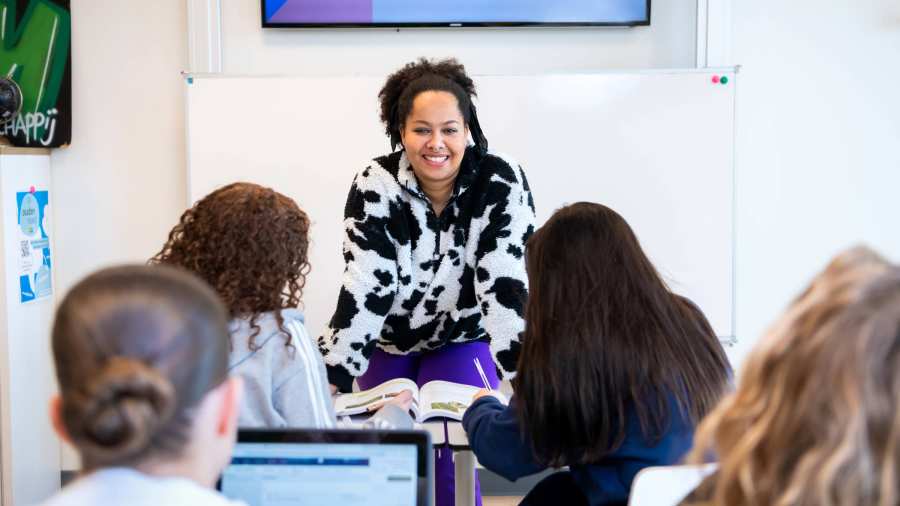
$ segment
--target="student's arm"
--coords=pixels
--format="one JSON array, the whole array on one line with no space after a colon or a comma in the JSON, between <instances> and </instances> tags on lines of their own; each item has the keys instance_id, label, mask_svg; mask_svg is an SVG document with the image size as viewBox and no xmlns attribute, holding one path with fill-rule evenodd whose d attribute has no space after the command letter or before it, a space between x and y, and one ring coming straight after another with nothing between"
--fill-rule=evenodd
<instances>
[{"instance_id":1,"label":"student's arm","mask_svg":"<svg viewBox=\"0 0 900 506\"><path fill-rule=\"evenodd\" d=\"M343 392L350 392L353 379L366 371L384 322L393 303L398 288L396 253L396 247L388 232L390 216L389 194L376 171L368 169L356 176L350 190L345 207L344 272L336 309L324 333L318 338L318 346L326 364L329 382Z\"/></svg>"},{"instance_id":2,"label":"student's arm","mask_svg":"<svg viewBox=\"0 0 900 506\"><path fill-rule=\"evenodd\" d=\"M463 423L472 451L483 466L509 480L513 481L521 477L539 472L546 468L536 461L529 445L524 439L520 431L515 410L515 398L511 399L509 406L505 406L493 396L485 396L475 401L464 414Z\"/></svg>"},{"instance_id":3,"label":"student's arm","mask_svg":"<svg viewBox=\"0 0 900 506\"><path fill-rule=\"evenodd\" d=\"M489 156L485 163L497 164L496 173L488 187L488 201L495 204L486 210L488 222L480 234L478 249L476 253L475 292L486 331L490 339L490 347L500 378L508 379L514 376L520 348L520 335L524 329L523 311L527 292L527 278L524 262L525 243L534 230L535 214L531 192L521 167L512 161L507 162L497 156Z\"/></svg>"},{"instance_id":4,"label":"student's arm","mask_svg":"<svg viewBox=\"0 0 900 506\"><path fill-rule=\"evenodd\" d=\"M273 387L273 406L285 421L288 427L306 427L329 428L334 426L336 418L334 413L333 402L328 387L328 381L322 358L301 322L295 321L285 321L285 325L292 335L293 350L283 349L276 350L275 360L281 363L275 367L282 373L276 374Z\"/></svg>"},{"instance_id":5,"label":"student's arm","mask_svg":"<svg viewBox=\"0 0 900 506\"><path fill-rule=\"evenodd\" d=\"M412 418L407 408L401 405L389 403L383 406L371 417L364 422L363 428L397 430L413 430L415 427L415 422Z\"/></svg>"}]
</instances>

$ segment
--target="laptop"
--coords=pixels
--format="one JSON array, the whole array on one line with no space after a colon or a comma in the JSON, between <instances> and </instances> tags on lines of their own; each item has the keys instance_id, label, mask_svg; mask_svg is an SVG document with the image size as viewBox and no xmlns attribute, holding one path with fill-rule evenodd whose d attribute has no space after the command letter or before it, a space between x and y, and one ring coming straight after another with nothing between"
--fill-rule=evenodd
<instances>
[{"instance_id":1,"label":"laptop","mask_svg":"<svg viewBox=\"0 0 900 506\"><path fill-rule=\"evenodd\" d=\"M383 430L309 429L257 430L241 429L231 462L223 471L216 488L229 498L243 501L250 506L362 505L377 506L428 506L433 489L432 454L429 435L424 431L387 431Z\"/></svg>"}]
</instances>

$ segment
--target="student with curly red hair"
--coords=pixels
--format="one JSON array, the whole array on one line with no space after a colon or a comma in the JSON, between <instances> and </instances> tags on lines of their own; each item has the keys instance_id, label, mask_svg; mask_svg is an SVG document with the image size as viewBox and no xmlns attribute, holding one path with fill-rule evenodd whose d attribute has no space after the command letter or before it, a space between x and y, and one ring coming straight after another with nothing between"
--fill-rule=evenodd
<instances>
[{"instance_id":1,"label":"student with curly red hair","mask_svg":"<svg viewBox=\"0 0 900 506\"><path fill-rule=\"evenodd\" d=\"M151 262L179 266L197 274L214 288L224 302L231 317L229 370L244 377L248 397L241 410L239 423L243 427L329 427L334 425L335 417L323 359L305 330L303 313L298 309L306 276L310 268L307 255L309 243L309 219L293 200L271 189L250 183L234 183L215 190L186 211L170 233L167 242ZM401 405L406 399L405 395L396 401Z\"/></svg>"}]
</instances>

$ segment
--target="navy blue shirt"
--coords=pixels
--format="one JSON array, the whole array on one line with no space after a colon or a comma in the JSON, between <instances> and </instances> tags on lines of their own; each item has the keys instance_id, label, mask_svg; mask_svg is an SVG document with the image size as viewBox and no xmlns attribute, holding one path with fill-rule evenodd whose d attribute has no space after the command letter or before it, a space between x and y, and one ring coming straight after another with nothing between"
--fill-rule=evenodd
<instances>
[{"instance_id":1,"label":"navy blue shirt","mask_svg":"<svg viewBox=\"0 0 900 506\"><path fill-rule=\"evenodd\" d=\"M670 402L670 422L668 428L659 441L652 443L644 439L637 416L630 414L626 417L626 435L622 444L614 451L593 464L570 466L570 470L575 481L591 505L624 504L627 500L634 478L641 469L651 466L670 465L678 462L691 447L694 427L690 420L683 417L674 401ZM464 414L463 423L472 450L483 466L509 480L513 480L544 470L547 466L537 461L519 426L514 397L507 408L495 398L489 396L477 399Z\"/></svg>"}]
</instances>

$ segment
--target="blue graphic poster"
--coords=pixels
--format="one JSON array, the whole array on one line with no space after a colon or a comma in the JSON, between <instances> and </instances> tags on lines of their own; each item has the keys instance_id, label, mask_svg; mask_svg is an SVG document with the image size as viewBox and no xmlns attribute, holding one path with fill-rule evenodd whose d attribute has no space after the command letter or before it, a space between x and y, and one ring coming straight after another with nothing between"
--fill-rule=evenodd
<instances>
[{"instance_id":1,"label":"blue graphic poster","mask_svg":"<svg viewBox=\"0 0 900 506\"><path fill-rule=\"evenodd\" d=\"M23 303L47 297L52 294L51 257L49 231L49 191L35 191L33 187L29 192L17 192L16 197L19 240L17 244L19 263L20 299Z\"/></svg>"}]
</instances>

